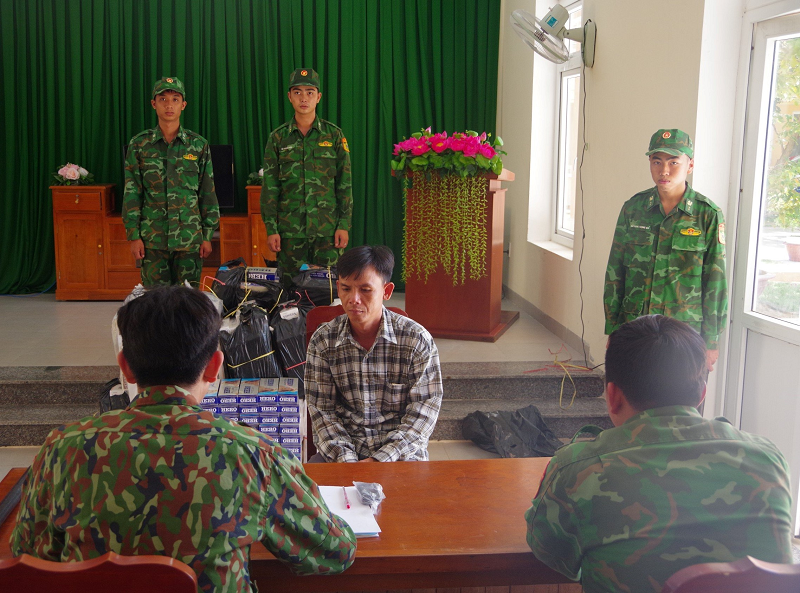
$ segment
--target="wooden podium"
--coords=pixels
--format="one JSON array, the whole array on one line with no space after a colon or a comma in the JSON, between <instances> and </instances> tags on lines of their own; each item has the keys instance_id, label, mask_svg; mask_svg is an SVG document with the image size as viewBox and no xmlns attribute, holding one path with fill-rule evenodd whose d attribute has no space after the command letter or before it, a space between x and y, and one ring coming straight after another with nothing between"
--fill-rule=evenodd
<instances>
[{"instance_id":1,"label":"wooden podium","mask_svg":"<svg viewBox=\"0 0 800 593\"><path fill-rule=\"evenodd\" d=\"M440 263L426 281L416 277L407 278L405 309L410 317L424 326L434 337L477 341L494 342L519 318L519 311L501 311L503 255L505 188L501 188L501 181L513 181L515 177L512 171L504 169L500 175L488 174L486 225L487 235L486 258L486 275L477 281L467 278L464 284L453 285L453 279L445 273Z\"/></svg>"}]
</instances>

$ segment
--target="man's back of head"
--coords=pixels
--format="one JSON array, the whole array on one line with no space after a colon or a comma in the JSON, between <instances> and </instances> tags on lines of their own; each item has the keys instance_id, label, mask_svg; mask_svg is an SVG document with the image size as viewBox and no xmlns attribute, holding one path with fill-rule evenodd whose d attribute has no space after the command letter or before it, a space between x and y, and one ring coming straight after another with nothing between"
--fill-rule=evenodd
<instances>
[{"instance_id":1,"label":"man's back of head","mask_svg":"<svg viewBox=\"0 0 800 593\"><path fill-rule=\"evenodd\" d=\"M118 313L118 324L123 343L123 354L141 387L157 385L176 385L187 386L196 382L217 348L220 323L220 315L206 295L197 290L178 286L154 288L123 306Z\"/></svg>"},{"instance_id":2,"label":"man's back of head","mask_svg":"<svg viewBox=\"0 0 800 593\"><path fill-rule=\"evenodd\" d=\"M638 411L667 406L680 405L696 407L702 401L707 375L705 364L705 343L698 332L683 322L660 315L647 315L625 324L611 334L606 354L606 381L614 384L622 390L630 406Z\"/></svg>"}]
</instances>

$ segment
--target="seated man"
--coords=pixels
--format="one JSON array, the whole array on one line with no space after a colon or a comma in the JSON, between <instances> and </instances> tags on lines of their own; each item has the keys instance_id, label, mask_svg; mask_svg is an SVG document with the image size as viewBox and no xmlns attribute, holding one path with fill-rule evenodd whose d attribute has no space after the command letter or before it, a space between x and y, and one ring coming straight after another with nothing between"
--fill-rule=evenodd
<instances>
[{"instance_id":1,"label":"seated man","mask_svg":"<svg viewBox=\"0 0 800 593\"><path fill-rule=\"evenodd\" d=\"M314 441L319 452L309 460L345 462L367 461L428 460L427 445L439 414L442 398L442 382L437 348L430 334L418 323L384 308L381 302L390 299L394 286L390 281L394 265L394 255L386 246L363 246L348 251L339 258L337 289L345 314L319 327L310 340L305 373L305 391L313 425Z\"/></svg>"},{"instance_id":2,"label":"seated man","mask_svg":"<svg viewBox=\"0 0 800 593\"><path fill-rule=\"evenodd\" d=\"M606 357L606 395L608 411L615 428L603 431L593 442L576 442L559 449L549 464L531 509L526 513L529 545L538 559L572 579L580 579L586 593L605 591L658 592L670 576L685 566L709 562L729 562L748 555L770 562L791 563L791 496L787 463L778 449L768 440L734 429L725 419L705 420L695 409L705 396L706 346L699 333L681 321L653 314L626 323L611 334Z\"/></svg>"},{"instance_id":3,"label":"seated man","mask_svg":"<svg viewBox=\"0 0 800 593\"><path fill-rule=\"evenodd\" d=\"M354 561L356 537L348 525L328 510L315 483L307 477L299 460L262 434L198 407L211 382L215 381L224 357L217 349L220 318L207 296L196 290L179 287L159 287L124 305L117 315L124 346L117 359L125 376L144 390L127 409L112 411L52 430L30 468L10 546L14 555L25 553L51 561L80 561L113 551L123 555L155 554L175 557L195 569L201 591L253 591L249 569L250 545L258 540L297 574L340 573Z\"/></svg>"}]
</instances>

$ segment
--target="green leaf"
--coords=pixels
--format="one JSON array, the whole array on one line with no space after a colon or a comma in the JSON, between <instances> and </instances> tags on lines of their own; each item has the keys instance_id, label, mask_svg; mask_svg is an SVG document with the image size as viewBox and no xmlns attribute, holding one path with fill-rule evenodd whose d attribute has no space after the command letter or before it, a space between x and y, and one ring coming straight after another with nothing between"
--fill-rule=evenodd
<instances>
[{"instance_id":1,"label":"green leaf","mask_svg":"<svg viewBox=\"0 0 800 593\"><path fill-rule=\"evenodd\" d=\"M493 146L503 146L503 144L504 144L502 139L500 136L496 136L494 142L493 141Z\"/></svg>"},{"instance_id":2,"label":"green leaf","mask_svg":"<svg viewBox=\"0 0 800 593\"><path fill-rule=\"evenodd\" d=\"M412 159L411 162L416 165L420 166L424 166L428 164L428 158L423 156L417 156Z\"/></svg>"},{"instance_id":3,"label":"green leaf","mask_svg":"<svg viewBox=\"0 0 800 593\"><path fill-rule=\"evenodd\" d=\"M500 175L503 169L503 165L499 158L497 161L492 164L492 170L494 174Z\"/></svg>"},{"instance_id":4,"label":"green leaf","mask_svg":"<svg viewBox=\"0 0 800 593\"><path fill-rule=\"evenodd\" d=\"M485 157L481 154L477 154L475 158L475 159L480 167L489 169L490 164L490 160Z\"/></svg>"},{"instance_id":5,"label":"green leaf","mask_svg":"<svg viewBox=\"0 0 800 593\"><path fill-rule=\"evenodd\" d=\"M417 132L412 134L412 137L418 139L422 137L422 132Z\"/></svg>"}]
</instances>

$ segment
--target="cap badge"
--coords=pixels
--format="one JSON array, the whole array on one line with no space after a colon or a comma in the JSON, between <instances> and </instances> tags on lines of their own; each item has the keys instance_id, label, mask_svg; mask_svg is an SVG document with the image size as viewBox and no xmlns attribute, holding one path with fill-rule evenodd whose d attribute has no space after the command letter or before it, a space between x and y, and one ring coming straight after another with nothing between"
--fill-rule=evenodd
<instances>
[{"instance_id":1,"label":"cap badge","mask_svg":"<svg viewBox=\"0 0 800 593\"><path fill-rule=\"evenodd\" d=\"M662 134L662 138L667 139L671 137L671 133L667 131L666 131Z\"/></svg>"},{"instance_id":2,"label":"cap badge","mask_svg":"<svg viewBox=\"0 0 800 593\"><path fill-rule=\"evenodd\" d=\"M300 74L302 75L300 76L306 76L308 75L308 71L306 70L301 70Z\"/></svg>"},{"instance_id":3,"label":"cap badge","mask_svg":"<svg viewBox=\"0 0 800 593\"><path fill-rule=\"evenodd\" d=\"M172 78L166 78L166 82L168 83L172 83L174 82Z\"/></svg>"}]
</instances>

